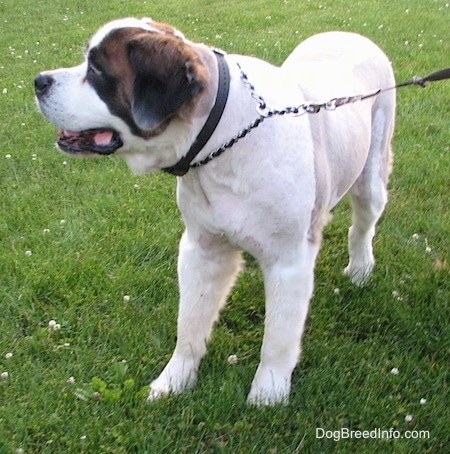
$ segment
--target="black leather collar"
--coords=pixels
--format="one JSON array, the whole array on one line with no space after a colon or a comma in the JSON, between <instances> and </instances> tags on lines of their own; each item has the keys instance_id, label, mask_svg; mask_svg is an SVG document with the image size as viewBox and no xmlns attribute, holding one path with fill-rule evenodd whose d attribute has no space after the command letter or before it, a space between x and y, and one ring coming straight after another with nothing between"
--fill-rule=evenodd
<instances>
[{"instance_id":1,"label":"black leather collar","mask_svg":"<svg viewBox=\"0 0 450 454\"><path fill-rule=\"evenodd\" d=\"M218 62L219 78L218 89L215 103L205 124L192 145L186 155L181 158L175 165L163 169L164 171L177 176L183 176L190 170L191 163L206 144L214 132L220 120L226 104L228 96L230 83L230 78L229 69L223 53L217 50L214 50Z\"/></svg>"}]
</instances>

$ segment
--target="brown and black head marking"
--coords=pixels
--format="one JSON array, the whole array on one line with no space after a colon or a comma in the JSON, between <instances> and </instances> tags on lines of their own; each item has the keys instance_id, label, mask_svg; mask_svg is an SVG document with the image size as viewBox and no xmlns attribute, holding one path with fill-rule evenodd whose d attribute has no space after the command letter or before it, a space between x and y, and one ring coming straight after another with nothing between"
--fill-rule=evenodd
<instances>
[{"instance_id":1,"label":"brown and black head marking","mask_svg":"<svg viewBox=\"0 0 450 454\"><path fill-rule=\"evenodd\" d=\"M175 33L175 29L166 30L161 27L162 32L154 32L133 28L123 28L114 30L105 37L100 44L90 49L88 53L88 67L86 79L108 106L111 112L124 120L130 128L133 134L147 138L161 133L175 116L188 118L197 97L203 90L208 82L208 72L191 46Z\"/></svg>"}]
</instances>

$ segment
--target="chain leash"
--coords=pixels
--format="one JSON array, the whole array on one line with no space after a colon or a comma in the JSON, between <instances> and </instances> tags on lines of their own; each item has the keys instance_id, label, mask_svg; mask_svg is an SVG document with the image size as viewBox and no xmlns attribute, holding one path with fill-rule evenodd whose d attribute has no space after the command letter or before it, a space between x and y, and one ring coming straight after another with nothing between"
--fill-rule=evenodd
<instances>
[{"instance_id":1,"label":"chain leash","mask_svg":"<svg viewBox=\"0 0 450 454\"><path fill-rule=\"evenodd\" d=\"M327 110L334 110L337 106L337 99L320 104L304 104L294 107L287 107L281 110L268 108L266 102L262 96L257 93L254 86L250 82L246 73L242 70L241 66L237 63L242 81L247 88L252 98L256 101L258 105L256 109L259 115L253 122L239 132L228 141L202 160L198 162L191 164L191 168L196 168L204 165L220 155L237 142L244 137L251 131L259 126L264 121L268 118L276 116L290 115L299 116L308 113L318 113L323 107Z\"/></svg>"},{"instance_id":2,"label":"chain leash","mask_svg":"<svg viewBox=\"0 0 450 454\"><path fill-rule=\"evenodd\" d=\"M411 79L407 81L385 89L379 89L371 93L363 95L358 95L334 98L322 103L306 103L295 106L291 106L280 110L267 107L267 104L263 97L257 93L254 86L250 82L247 75L237 62L240 73L241 80L247 88L251 96L258 104L256 110L259 115L255 120L228 141L202 160L196 163L191 164L190 167L195 168L202 166L219 156L228 149L267 119L276 116L292 115L293 116L301 116L305 114L317 114L323 109L327 111L333 111L344 105L362 101L369 98L376 96L383 92L409 85L416 85L424 87L427 82L450 79L450 68L434 72L424 77L415 76Z\"/></svg>"}]
</instances>

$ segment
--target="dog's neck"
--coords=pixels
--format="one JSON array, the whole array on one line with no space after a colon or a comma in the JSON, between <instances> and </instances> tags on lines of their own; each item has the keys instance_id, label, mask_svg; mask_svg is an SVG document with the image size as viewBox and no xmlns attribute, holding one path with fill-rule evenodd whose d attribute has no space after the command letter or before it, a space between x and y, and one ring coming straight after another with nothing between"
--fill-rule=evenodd
<instances>
[{"instance_id":1,"label":"dog's neck","mask_svg":"<svg viewBox=\"0 0 450 454\"><path fill-rule=\"evenodd\" d=\"M218 69L218 85L215 103L202 129L187 153L174 165L163 169L164 171L177 176L184 176L190 169L191 163L197 156L208 142L215 130L222 116L228 98L230 83L230 75L228 65L222 52L214 49L214 53L217 59Z\"/></svg>"}]
</instances>

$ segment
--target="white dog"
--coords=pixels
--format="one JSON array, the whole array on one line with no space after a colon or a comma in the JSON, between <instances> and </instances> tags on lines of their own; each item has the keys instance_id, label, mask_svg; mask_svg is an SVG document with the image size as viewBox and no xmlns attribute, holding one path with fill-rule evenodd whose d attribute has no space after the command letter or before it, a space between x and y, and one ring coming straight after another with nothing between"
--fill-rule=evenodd
<instances>
[{"instance_id":1,"label":"white dog","mask_svg":"<svg viewBox=\"0 0 450 454\"><path fill-rule=\"evenodd\" d=\"M151 383L149 400L192 387L213 326L241 267L241 250L247 251L257 259L264 276L266 299L265 330L260 361L247 401L256 405L286 403L290 393L291 375L300 355L300 344L313 288L314 265L320 247L322 231L331 210L345 194L350 193L353 207L353 221L349 233L349 263L345 271L356 284L364 283L374 267L372 244L376 224L386 204L395 111L395 90L329 111L312 114L300 110L303 115L273 115L246 134L239 134L270 109L278 110L339 97L369 93L395 84L390 63L381 50L368 39L352 33L333 32L316 35L299 45L280 68L248 56L224 55L204 45L191 42L172 27L145 19L121 19L107 24L94 35L87 48L85 61L77 67L44 72L35 79L36 93L42 113L59 128L59 145L64 151L77 155L116 154L124 158L134 173L145 173L164 168L182 176L178 178L178 203L187 228L181 240L178 266L180 293L177 343L172 357L158 378ZM206 123L206 137L197 137ZM184 158L192 146L197 149ZM237 135L246 137L230 142Z\"/></svg>"}]
</instances>

